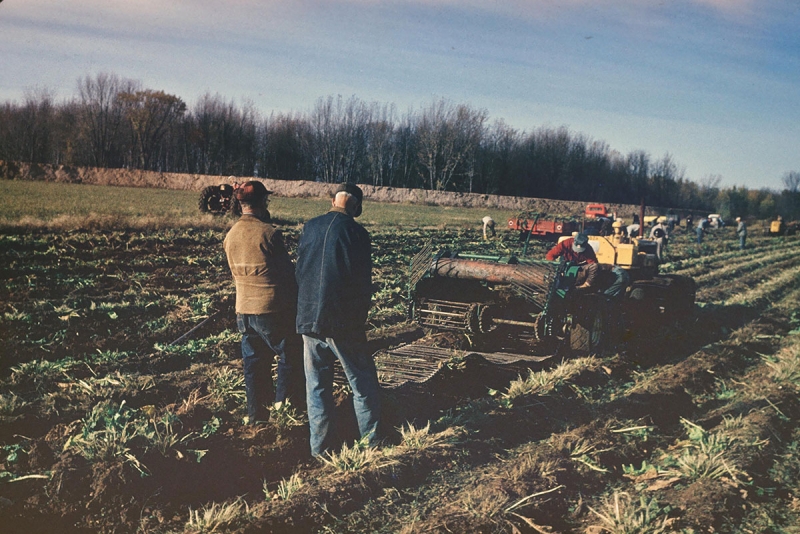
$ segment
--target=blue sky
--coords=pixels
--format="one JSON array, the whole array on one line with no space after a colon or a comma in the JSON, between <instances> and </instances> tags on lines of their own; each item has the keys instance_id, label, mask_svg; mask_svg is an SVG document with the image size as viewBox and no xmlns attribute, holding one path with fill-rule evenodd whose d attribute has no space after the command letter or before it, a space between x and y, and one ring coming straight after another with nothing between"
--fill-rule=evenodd
<instances>
[{"instance_id":1,"label":"blue sky","mask_svg":"<svg viewBox=\"0 0 800 534\"><path fill-rule=\"evenodd\" d=\"M521 130L562 126L604 142L622 153L642 149L657 159L669 152L689 178L701 183L719 175L723 186L782 189L781 178L786 171L800 171L800 0L459 0L347 0L343 1L197 0L80 0L0 0L0 101L22 101L27 90L48 88L64 99L77 95L77 79L103 72L141 81L146 88L166 91L184 99L191 106L203 93L217 93L240 104L250 100L262 113L310 110L319 97L338 95L394 104L401 113L441 98L487 110L490 120L500 119Z\"/></svg>"}]
</instances>

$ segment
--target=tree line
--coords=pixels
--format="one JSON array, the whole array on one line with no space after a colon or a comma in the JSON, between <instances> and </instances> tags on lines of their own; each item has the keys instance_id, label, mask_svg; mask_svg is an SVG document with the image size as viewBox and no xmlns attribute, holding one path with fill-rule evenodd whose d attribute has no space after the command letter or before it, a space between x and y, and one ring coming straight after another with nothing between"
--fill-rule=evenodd
<instances>
[{"instance_id":1,"label":"tree line","mask_svg":"<svg viewBox=\"0 0 800 534\"><path fill-rule=\"evenodd\" d=\"M419 109L399 113L395 106L339 96L320 98L308 112L272 113L266 116L249 103L238 105L218 95L204 94L191 108L178 96L142 87L141 82L103 73L78 79L77 95L59 103L49 90L28 91L22 103L6 102L0 105L0 159L35 163L138 169L165 172L266 177L274 179L321 181L331 183L347 181L384 186L585 201L637 204L643 199L649 205L767 218L779 213L792 218L800 217L800 173L792 170L783 176L784 191L752 190L742 187L720 188L721 176L706 176L698 182L687 179L684 168L669 154L657 158L640 149L624 155L600 141L564 128L541 127L527 133L508 126L502 119L490 121L486 111L440 98Z\"/></svg>"}]
</instances>

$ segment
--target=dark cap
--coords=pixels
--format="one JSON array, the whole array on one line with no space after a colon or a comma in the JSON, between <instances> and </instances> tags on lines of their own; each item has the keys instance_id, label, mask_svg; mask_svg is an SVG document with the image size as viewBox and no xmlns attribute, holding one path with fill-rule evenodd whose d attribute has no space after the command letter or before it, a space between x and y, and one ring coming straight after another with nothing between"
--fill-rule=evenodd
<instances>
[{"instance_id":1,"label":"dark cap","mask_svg":"<svg viewBox=\"0 0 800 534\"><path fill-rule=\"evenodd\" d=\"M580 253L584 252L588 243L588 238L586 234L582 233L578 233L575 237L573 242L572 247L575 252Z\"/></svg>"},{"instance_id":2,"label":"dark cap","mask_svg":"<svg viewBox=\"0 0 800 534\"><path fill-rule=\"evenodd\" d=\"M359 202L363 202L363 192L360 187L352 183L346 182L340 184L337 188L334 194L341 192L345 192L357 198Z\"/></svg>"},{"instance_id":3,"label":"dark cap","mask_svg":"<svg viewBox=\"0 0 800 534\"><path fill-rule=\"evenodd\" d=\"M256 204L264 199L273 192L266 189L262 182L254 180L251 180L236 188L235 193L235 197L239 202L250 205Z\"/></svg>"}]
</instances>

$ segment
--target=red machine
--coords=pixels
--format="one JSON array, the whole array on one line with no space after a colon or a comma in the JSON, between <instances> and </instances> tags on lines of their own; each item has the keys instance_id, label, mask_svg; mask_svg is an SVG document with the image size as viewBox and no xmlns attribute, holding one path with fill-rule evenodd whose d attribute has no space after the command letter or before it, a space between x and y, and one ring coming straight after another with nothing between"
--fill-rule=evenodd
<instances>
[{"instance_id":1,"label":"red machine","mask_svg":"<svg viewBox=\"0 0 800 534\"><path fill-rule=\"evenodd\" d=\"M508 219L508 229L530 234L530 236L542 238L549 240L557 240L560 236L569 235L579 230L578 224L574 222L540 219L537 213L524 212L515 217Z\"/></svg>"}]
</instances>

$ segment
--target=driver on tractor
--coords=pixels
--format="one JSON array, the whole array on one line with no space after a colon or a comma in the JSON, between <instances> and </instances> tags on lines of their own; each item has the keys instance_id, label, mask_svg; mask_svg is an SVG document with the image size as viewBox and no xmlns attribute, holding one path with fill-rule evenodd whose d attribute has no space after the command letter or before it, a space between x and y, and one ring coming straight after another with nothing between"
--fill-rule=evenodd
<instances>
[{"instance_id":1,"label":"driver on tractor","mask_svg":"<svg viewBox=\"0 0 800 534\"><path fill-rule=\"evenodd\" d=\"M590 263L598 263L597 257L595 251L589 243L587 235L583 233L578 233L577 235L563 240L548 251L545 258L550 261L555 261L560 257L567 261L573 262L577 264Z\"/></svg>"}]
</instances>

